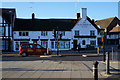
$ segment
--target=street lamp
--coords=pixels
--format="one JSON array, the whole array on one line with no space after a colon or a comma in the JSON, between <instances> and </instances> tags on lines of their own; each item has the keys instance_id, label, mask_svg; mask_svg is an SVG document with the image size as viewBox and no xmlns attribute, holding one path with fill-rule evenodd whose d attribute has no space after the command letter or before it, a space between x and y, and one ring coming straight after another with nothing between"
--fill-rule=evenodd
<instances>
[{"instance_id":1,"label":"street lamp","mask_svg":"<svg viewBox=\"0 0 120 80\"><path fill-rule=\"evenodd\" d=\"M107 40L107 36L106 38L107 34L107 30L106 27L104 32L103 39L103 60L105 63L105 47Z\"/></svg>"}]
</instances>

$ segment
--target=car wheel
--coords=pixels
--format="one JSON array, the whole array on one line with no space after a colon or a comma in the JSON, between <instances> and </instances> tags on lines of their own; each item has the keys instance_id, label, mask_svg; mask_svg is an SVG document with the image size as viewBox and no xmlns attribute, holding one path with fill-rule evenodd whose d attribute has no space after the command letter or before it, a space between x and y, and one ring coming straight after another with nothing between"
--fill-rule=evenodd
<instances>
[{"instance_id":1,"label":"car wheel","mask_svg":"<svg viewBox=\"0 0 120 80\"><path fill-rule=\"evenodd\" d=\"M26 57L27 55L24 51L22 54L22 57Z\"/></svg>"},{"instance_id":2,"label":"car wheel","mask_svg":"<svg viewBox=\"0 0 120 80\"><path fill-rule=\"evenodd\" d=\"M44 52L44 55L47 55L47 52Z\"/></svg>"}]
</instances>

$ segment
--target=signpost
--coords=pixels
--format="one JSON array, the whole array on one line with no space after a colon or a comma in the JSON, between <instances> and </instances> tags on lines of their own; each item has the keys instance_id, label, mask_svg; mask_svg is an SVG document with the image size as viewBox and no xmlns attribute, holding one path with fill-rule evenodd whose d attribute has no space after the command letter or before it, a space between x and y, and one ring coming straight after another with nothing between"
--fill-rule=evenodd
<instances>
[{"instance_id":1,"label":"signpost","mask_svg":"<svg viewBox=\"0 0 120 80\"><path fill-rule=\"evenodd\" d=\"M55 43L57 40L57 55L59 55L59 39L62 39L62 35L60 31L58 31L58 27L57 26L57 30L53 29L53 35L55 39Z\"/></svg>"}]
</instances>

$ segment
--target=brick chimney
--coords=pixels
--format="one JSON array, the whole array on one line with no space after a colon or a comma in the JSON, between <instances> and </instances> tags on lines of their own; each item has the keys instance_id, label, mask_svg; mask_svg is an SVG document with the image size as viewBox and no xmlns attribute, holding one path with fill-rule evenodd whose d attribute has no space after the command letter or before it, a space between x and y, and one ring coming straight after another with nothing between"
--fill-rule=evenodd
<instances>
[{"instance_id":1,"label":"brick chimney","mask_svg":"<svg viewBox=\"0 0 120 80\"><path fill-rule=\"evenodd\" d=\"M80 17L80 13L77 13L76 15L78 20Z\"/></svg>"},{"instance_id":2,"label":"brick chimney","mask_svg":"<svg viewBox=\"0 0 120 80\"><path fill-rule=\"evenodd\" d=\"M87 8L81 8L81 18L85 20L87 19Z\"/></svg>"},{"instance_id":3,"label":"brick chimney","mask_svg":"<svg viewBox=\"0 0 120 80\"><path fill-rule=\"evenodd\" d=\"M32 13L32 19L35 19L35 15L36 14Z\"/></svg>"}]
</instances>

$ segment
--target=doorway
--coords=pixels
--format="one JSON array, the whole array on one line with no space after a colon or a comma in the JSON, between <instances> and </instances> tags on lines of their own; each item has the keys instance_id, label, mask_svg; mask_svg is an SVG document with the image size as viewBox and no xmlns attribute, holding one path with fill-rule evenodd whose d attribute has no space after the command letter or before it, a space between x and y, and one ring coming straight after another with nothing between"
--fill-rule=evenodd
<instances>
[{"instance_id":1,"label":"doorway","mask_svg":"<svg viewBox=\"0 0 120 80\"><path fill-rule=\"evenodd\" d=\"M77 40L73 40L73 49L76 50L77 50Z\"/></svg>"}]
</instances>

